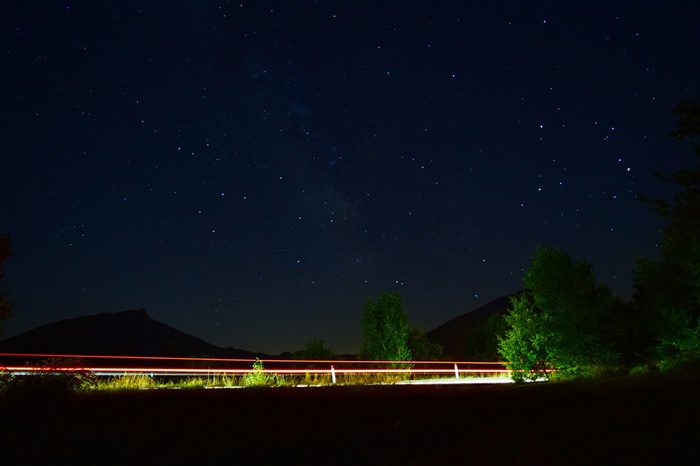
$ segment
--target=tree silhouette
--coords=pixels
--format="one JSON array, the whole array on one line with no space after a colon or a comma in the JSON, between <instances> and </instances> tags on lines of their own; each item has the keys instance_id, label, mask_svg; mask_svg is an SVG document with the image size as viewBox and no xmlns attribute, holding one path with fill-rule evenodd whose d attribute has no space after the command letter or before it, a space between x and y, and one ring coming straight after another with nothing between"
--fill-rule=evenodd
<instances>
[{"instance_id":1,"label":"tree silhouette","mask_svg":"<svg viewBox=\"0 0 700 466\"><path fill-rule=\"evenodd\" d=\"M669 221L663 229L660 244L661 257L657 262L646 258L639 259L635 273L635 288L634 301L646 325L646 329L652 341L651 348L656 358L700 357L700 165L694 169L682 168L668 175L656 174L663 180L679 188L673 199L639 197ZM677 129L670 135L681 140L693 140L700 136L700 100L688 100L678 104L672 109L679 118ZM693 151L700 163L700 143L693 144Z\"/></svg>"},{"instance_id":2,"label":"tree silhouette","mask_svg":"<svg viewBox=\"0 0 700 466\"><path fill-rule=\"evenodd\" d=\"M334 355L333 351L325 345L324 339L322 336L317 339L307 340L305 349L296 351L293 355L295 359L325 360L329 360L333 359Z\"/></svg>"},{"instance_id":3,"label":"tree silhouette","mask_svg":"<svg viewBox=\"0 0 700 466\"><path fill-rule=\"evenodd\" d=\"M438 343L428 340L425 330L418 328L409 328L408 345L410 350L411 356L413 360L430 361L440 360L444 358L444 348Z\"/></svg>"}]
</instances>

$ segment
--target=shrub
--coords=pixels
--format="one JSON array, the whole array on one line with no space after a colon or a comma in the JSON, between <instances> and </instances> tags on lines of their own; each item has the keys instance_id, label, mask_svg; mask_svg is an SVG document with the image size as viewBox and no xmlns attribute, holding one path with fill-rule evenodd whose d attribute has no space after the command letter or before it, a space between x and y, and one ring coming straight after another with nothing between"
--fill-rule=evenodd
<instances>
[{"instance_id":1,"label":"shrub","mask_svg":"<svg viewBox=\"0 0 700 466\"><path fill-rule=\"evenodd\" d=\"M42 370L22 375L5 374L0 381L0 389L5 396L18 397L47 397L60 396L81 391L97 384L97 378L92 372L74 368L82 366L80 359L52 359L38 363Z\"/></svg>"},{"instance_id":2,"label":"shrub","mask_svg":"<svg viewBox=\"0 0 700 466\"><path fill-rule=\"evenodd\" d=\"M253 371L245 374L242 379L241 382L243 386L256 386L273 385L277 384L277 375L265 373L263 361L256 357L256 361L253 364Z\"/></svg>"}]
</instances>

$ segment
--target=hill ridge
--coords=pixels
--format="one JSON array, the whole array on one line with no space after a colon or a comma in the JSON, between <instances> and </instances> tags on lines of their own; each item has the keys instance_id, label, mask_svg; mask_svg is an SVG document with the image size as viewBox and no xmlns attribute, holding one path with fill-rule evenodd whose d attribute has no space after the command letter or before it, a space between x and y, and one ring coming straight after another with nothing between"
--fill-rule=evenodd
<instances>
[{"instance_id":1,"label":"hill ridge","mask_svg":"<svg viewBox=\"0 0 700 466\"><path fill-rule=\"evenodd\" d=\"M43 325L18 335L0 341L0 352L59 354L83 354L150 356L244 358L269 357L271 355L234 348L221 348L193 335L178 330L152 318L145 309L133 309L119 312L108 312L64 319Z\"/></svg>"},{"instance_id":2,"label":"hill ridge","mask_svg":"<svg viewBox=\"0 0 700 466\"><path fill-rule=\"evenodd\" d=\"M458 359L461 357L465 344L470 332L477 326L484 322L490 316L495 313L505 313L510 305L510 299L522 292L519 291L496 298L477 308L456 317L427 332L426 337L430 340L443 346L445 355L450 358Z\"/></svg>"}]
</instances>

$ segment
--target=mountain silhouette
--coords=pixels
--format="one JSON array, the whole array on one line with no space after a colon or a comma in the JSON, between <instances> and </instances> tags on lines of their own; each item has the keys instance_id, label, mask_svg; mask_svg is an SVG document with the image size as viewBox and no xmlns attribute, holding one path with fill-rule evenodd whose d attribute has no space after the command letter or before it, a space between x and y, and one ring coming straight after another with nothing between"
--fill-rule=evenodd
<instances>
[{"instance_id":1,"label":"mountain silhouette","mask_svg":"<svg viewBox=\"0 0 700 466\"><path fill-rule=\"evenodd\" d=\"M111 313L105 313L62 320L44 325L7 339L0 341L0 352L13 353L27 353L87 355L109 355L149 357L156 356L179 357L202 357L248 359L270 357L270 355L232 348L221 348L196 337L177 330L161 322L152 319L144 309Z\"/></svg>"},{"instance_id":2,"label":"mountain silhouette","mask_svg":"<svg viewBox=\"0 0 700 466\"><path fill-rule=\"evenodd\" d=\"M449 358L457 359L461 358L465 342L474 328L484 323L488 317L496 313L504 314L510 306L510 298L517 295L519 293L514 293L499 297L489 302L482 306L457 317L445 323L426 333L426 337L430 340L443 346L445 355Z\"/></svg>"},{"instance_id":3,"label":"mountain silhouette","mask_svg":"<svg viewBox=\"0 0 700 466\"><path fill-rule=\"evenodd\" d=\"M175 329L150 317L145 309L138 309L112 313L105 313L62 320L40 326L34 329L0 341L0 353L18 353L72 355L100 355L154 357L194 357L240 359L292 359L292 354L288 352L277 355L273 355L234 348L223 348L209 343L202 339ZM494 313L503 313L509 308L510 300L516 293L497 298L480 307L455 318L426 333L428 339L443 346L447 358L459 358L469 333ZM341 359L354 359L355 355L340 355Z\"/></svg>"}]
</instances>

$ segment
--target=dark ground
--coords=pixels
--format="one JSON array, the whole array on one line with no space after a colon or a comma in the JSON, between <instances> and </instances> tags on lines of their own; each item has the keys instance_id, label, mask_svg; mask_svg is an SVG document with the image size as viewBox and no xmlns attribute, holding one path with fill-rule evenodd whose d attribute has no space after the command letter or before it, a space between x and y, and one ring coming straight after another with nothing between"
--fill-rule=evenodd
<instances>
[{"instance_id":1,"label":"dark ground","mask_svg":"<svg viewBox=\"0 0 700 466\"><path fill-rule=\"evenodd\" d=\"M0 401L0 449L3 459L18 458L14 464L202 464L206 462L277 464L445 464L676 464L689 459L694 465L700 450L700 377L695 369L675 373L578 384L569 383L493 386L462 385L236 389L232 390L168 390L113 394L102 393L53 399L6 398Z\"/></svg>"}]
</instances>

